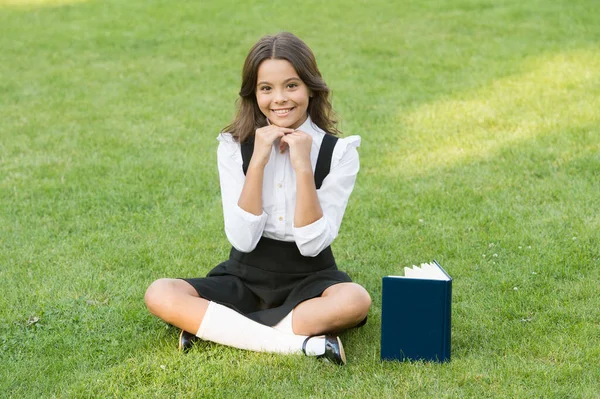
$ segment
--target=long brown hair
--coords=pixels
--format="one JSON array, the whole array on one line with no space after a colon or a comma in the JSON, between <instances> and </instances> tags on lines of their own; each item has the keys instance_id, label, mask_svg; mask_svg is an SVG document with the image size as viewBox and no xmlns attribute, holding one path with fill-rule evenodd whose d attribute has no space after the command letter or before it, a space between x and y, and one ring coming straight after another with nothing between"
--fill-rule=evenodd
<instances>
[{"instance_id":1,"label":"long brown hair","mask_svg":"<svg viewBox=\"0 0 600 399\"><path fill-rule=\"evenodd\" d=\"M222 131L231 133L236 141L243 142L254 136L255 130L268 124L264 114L260 111L256 98L256 90L258 69L262 62L268 59L286 60L291 63L301 79L307 86L312 94L307 110L312 121L325 132L336 135L341 133L336 127L336 122L330 99L330 90L324 81L318 68L314 55L309 47L299 38L288 32L282 32L275 35L264 36L253 46L245 60L242 75L242 83L237 102L238 107L236 116L231 124L225 127Z\"/></svg>"}]
</instances>

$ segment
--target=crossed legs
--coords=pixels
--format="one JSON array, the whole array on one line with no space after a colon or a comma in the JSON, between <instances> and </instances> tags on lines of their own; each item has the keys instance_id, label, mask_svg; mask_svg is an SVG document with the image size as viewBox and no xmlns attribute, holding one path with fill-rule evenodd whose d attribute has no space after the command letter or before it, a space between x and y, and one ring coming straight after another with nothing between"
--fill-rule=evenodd
<instances>
[{"instance_id":1,"label":"crossed legs","mask_svg":"<svg viewBox=\"0 0 600 399\"><path fill-rule=\"evenodd\" d=\"M148 288L145 295L145 302L150 312L170 324L192 333L200 332L203 321L210 307L219 307L219 317L211 316L211 323L227 324L228 319L242 317L246 326L254 329L258 333L273 335L271 339L279 338L278 334L286 334L254 322L229 309L200 297L194 288L184 280L174 279L159 279L152 283ZM302 337L302 341L307 336L343 331L356 325L365 318L371 303L370 296L364 288L354 283L339 283L326 289L320 297L311 299L303 302L294 309L292 323L293 333ZM249 342L247 346L232 344L243 349L259 350ZM230 343L214 339L214 341L226 344ZM211 310L209 314L213 315L215 311Z\"/></svg>"}]
</instances>

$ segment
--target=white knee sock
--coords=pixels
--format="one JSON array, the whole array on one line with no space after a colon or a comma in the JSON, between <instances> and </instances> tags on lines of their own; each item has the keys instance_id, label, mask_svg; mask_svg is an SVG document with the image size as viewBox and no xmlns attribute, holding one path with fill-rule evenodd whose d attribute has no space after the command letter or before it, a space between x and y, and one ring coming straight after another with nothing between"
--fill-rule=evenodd
<instances>
[{"instance_id":1,"label":"white knee sock","mask_svg":"<svg viewBox=\"0 0 600 399\"><path fill-rule=\"evenodd\" d=\"M273 328L278 330L284 332L291 334L294 334L292 324L292 317L293 310L285 316L280 322L276 324Z\"/></svg>"},{"instance_id":2,"label":"white knee sock","mask_svg":"<svg viewBox=\"0 0 600 399\"><path fill-rule=\"evenodd\" d=\"M301 353L303 344L307 336L290 334L258 323L229 308L211 301L196 335L202 339L225 345L247 350L289 354L290 353ZM306 355L319 355L324 353L325 342L323 337L313 337L306 344Z\"/></svg>"}]
</instances>

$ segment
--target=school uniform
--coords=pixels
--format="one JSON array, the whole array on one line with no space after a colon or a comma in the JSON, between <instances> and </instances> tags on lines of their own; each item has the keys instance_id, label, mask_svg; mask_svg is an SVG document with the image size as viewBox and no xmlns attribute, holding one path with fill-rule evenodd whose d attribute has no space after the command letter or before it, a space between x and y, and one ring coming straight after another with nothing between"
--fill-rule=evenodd
<instances>
[{"instance_id":1,"label":"school uniform","mask_svg":"<svg viewBox=\"0 0 600 399\"><path fill-rule=\"evenodd\" d=\"M303 301L320 296L325 289L334 284L353 281L345 272L338 270L330 245L337 236L348 200L354 186L359 167L359 157L356 149L360 144L360 136L353 136L337 139L330 154L330 163L326 162L328 171L322 181L317 182L317 193L324 216L308 226L297 227L293 225L296 197L296 184L295 173L290 161L289 149L282 154L279 150L279 140L273 144L269 161L264 169L263 192L263 214L255 215L245 211L237 205L245 181L244 162L248 163L248 156L243 153L244 146L234 140L230 134L224 133L218 136L218 164L226 235L232 246L229 259L211 270L205 278L183 279L193 286L201 297L227 306L264 325L273 326L286 316L296 306ZM312 122L310 117L297 129L312 135L311 163L313 168L322 172L323 161L317 159L326 157L319 153L326 133Z\"/></svg>"}]
</instances>

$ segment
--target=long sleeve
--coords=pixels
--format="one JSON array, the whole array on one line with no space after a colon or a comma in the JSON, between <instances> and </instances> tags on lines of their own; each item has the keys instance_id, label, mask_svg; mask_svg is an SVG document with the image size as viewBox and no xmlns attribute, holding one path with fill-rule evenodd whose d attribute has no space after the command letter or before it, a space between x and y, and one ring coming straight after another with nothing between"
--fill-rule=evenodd
<instances>
[{"instance_id":1,"label":"long sleeve","mask_svg":"<svg viewBox=\"0 0 600 399\"><path fill-rule=\"evenodd\" d=\"M315 256L332 243L337 236L350 195L353 189L360 166L359 157L356 147L360 146L360 136L351 136L338 141L332 159L332 165L329 175L325 178L321 187L317 193L323 213L323 217L309 225L298 228L294 227L294 237L300 252L305 256Z\"/></svg>"},{"instance_id":2,"label":"long sleeve","mask_svg":"<svg viewBox=\"0 0 600 399\"><path fill-rule=\"evenodd\" d=\"M240 208L237 204L244 184L245 178L242 169L242 164L241 153L239 147L239 143L235 142L230 134L222 134L218 136L219 143L217 154L218 164L224 219L224 224L226 236L233 247L242 252L251 252L256 246L263 233L267 219L267 214L263 211L262 215L254 215Z\"/></svg>"}]
</instances>

